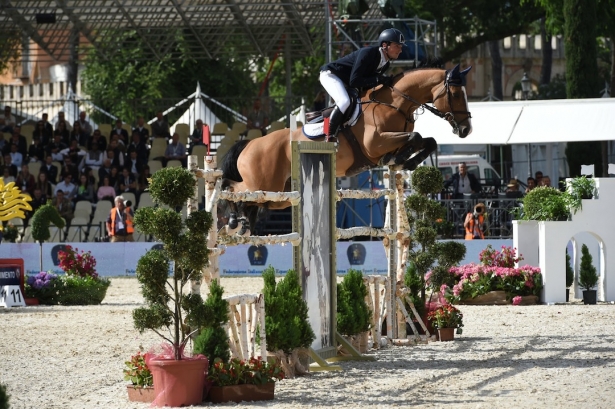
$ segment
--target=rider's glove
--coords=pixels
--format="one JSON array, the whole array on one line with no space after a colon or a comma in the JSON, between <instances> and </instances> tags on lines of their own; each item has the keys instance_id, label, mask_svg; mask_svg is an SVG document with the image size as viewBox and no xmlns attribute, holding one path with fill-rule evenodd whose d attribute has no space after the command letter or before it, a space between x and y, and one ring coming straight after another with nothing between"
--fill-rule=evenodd
<instances>
[{"instance_id":1,"label":"rider's glove","mask_svg":"<svg viewBox=\"0 0 615 409\"><path fill-rule=\"evenodd\" d=\"M379 75L378 78L378 83L381 84L382 84L388 87L392 87L393 85L393 77L384 75Z\"/></svg>"}]
</instances>

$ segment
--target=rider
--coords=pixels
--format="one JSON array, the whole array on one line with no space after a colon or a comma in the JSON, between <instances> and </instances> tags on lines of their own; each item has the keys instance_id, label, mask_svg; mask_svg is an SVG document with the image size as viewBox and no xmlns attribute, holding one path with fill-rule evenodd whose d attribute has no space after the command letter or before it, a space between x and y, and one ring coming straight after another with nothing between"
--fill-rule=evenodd
<instances>
[{"instance_id":1,"label":"rider","mask_svg":"<svg viewBox=\"0 0 615 409\"><path fill-rule=\"evenodd\" d=\"M390 28L381 32L378 39L378 46L365 47L321 67L319 80L324 88L337 104L329 117L329 128L326 141L337 142L336 136L343 119L345 113L350 106L350 99L345 87L358 88L371 88L381 84L391 87L393 78L382 74L390 67L390 60L396 60L402 51L402 47L405 41L403 34L398 29Z\"/></svg>"}]
</instances>

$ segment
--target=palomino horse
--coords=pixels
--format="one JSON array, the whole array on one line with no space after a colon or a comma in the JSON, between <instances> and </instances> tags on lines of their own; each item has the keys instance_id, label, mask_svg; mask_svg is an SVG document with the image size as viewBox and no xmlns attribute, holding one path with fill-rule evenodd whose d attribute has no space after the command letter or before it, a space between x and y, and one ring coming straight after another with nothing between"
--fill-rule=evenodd
<instances>
[{"instance_id":1,"label":"palomino horse","mask_svg":"<svg viewBox=\"0 0 615 409\"><path fill-rule=\"evenodd\" d=\"M470 68L460 72L459 65L449 71L436 68L420 68L403 72L395 77L392 89L382 86L366 91L361 99L362 114L352 127L343 129L338 135L339 143L336 156L336 177L351 176L377 166L393 166L397 169L413 170L438 147L434 138L423 138L413 131L416 111L428 110L448 121L457 135L464 139L472 130L465 88L465 77ZM223 188L237 192L246 191L289 191L287 184L291 176L291 149L288 129L282 129L249 141L240 141L231 147L221 165L223 172ZM300 128L290 134L292 141L308 141ZM271 202L264 205L270 209L281 209L289 206L289 202ZM250 215L250 227L254 227L256 213ZM245 215L250 208L255 209L253 205L242 210ZM432 102L434 107L425 104Z\"/></svg>"}]
</instances>

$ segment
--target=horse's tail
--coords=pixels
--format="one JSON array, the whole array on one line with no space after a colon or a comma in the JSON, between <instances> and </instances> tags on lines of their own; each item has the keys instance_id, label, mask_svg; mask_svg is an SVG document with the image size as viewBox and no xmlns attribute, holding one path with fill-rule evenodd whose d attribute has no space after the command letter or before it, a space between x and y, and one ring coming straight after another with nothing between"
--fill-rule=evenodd
<instances>
[{"instance_id":1,"label":"horse's tail","mask_svg":"<svg viewBox=\"0 0 615 409\"><path fill-rule=\"evenodd\" d=\"M219 168L223 171L223 182L222 189L229 186L231 181L240 182L244 181L237 167L237 160L249 141L250 140L241 140L232 145L231 147L225 155Z\"/></svg>"}]
</instances>

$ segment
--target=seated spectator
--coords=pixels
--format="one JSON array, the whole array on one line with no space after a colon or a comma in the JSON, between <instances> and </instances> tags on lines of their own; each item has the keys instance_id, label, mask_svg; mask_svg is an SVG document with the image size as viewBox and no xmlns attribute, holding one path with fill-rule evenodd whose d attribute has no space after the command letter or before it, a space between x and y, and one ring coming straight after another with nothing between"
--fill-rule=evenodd
<instances>
[{"instance_id":1,"label":"seated spectator","mask_svg":"<svg viewBox=\"0 0 615 409\"><path fill-rule=\"evenodd\" d=\"M76 141L78 146L87 146L88 141L90 138L90 134L83 130L79 121L75 121L73 125L73 129L69 134L69 145L72 144L72 141Z\"/></svg>"},{"instance_id":2,"label":"seated spectator","mask_svg":"<svg viewBox=\"0 0 615 409\"><path fill-rule=\"evenodd\" d=\"M126 162L126 166L125 167L129 169L130 173L134 175L137 179L144 165L144 163L139 160L136 150L131 150L129 154L129 157Z\"/></svg>"},{"instance_id":3,"label":"seated spectator","mask_svg":"<svg viewBox=\"0 0 615 409\"><path fill-rule=\"evenodd\" d=\"M49 198L53 197L54 188L48 178L48 174L41 170L36 181L35 190L37 189L41 191L43 195Z\"/></svg>"},{"instance_id":4,"label":"seated spectator","mask_svg":"<svg viewBox=\"0 0 615 409\"><path fill-rule=\"evenodd\" d=\"M79 201L86 200L90 202L95 202L96 197L94 193L94 189L93 185L89 180L86 174L82 173L80 176L79 183L76 189L75 194L73 201L75 203Z\"/></svg>"},{"instance_id":5,"label":"seated spectator","mask_svg":"<svg viewBox=\"0 0 615 409\"><path fill-rule=\"evenodd\" d=\"M28 148L26 139L21 133L21 127L16 125L13 129L13 132L11 136L8 140L4 148L6 153L10 153L11 149L10 145L13 144L17 145L18 149L18 153L19 151L24 159L27 155Z\"/></svg>"},{"instance_id":6,"label":"seated spectator","mask_svg":"<svg viewBox=\"0 0 615 409\"><path fill-rule=\"evenodd\" d=\"M508 184L505 192L507 198L519 198L523 197L523 193L519 190L519 185L517 179L511 179Z\"/></svg>"},{"instance_id":7,"label":"seated spectator","mask_svg":"<svg viewBox=\"0 0 615 409\"><path fill-rule=\"evenodd\" d=\"M144 140L142 140L141 135L137 131L133 131L131 143L128 146L127 151L135 150L137 152L137 156L138 160L142 163L147 163L149 156L149 151L147 146Z\"/></svg>"},{"instance_id":8,"label":"seated spectator","mask_svg":"<svg viewBox=\"0 0 615 409\"><path fill-rule=\"evenodd\" d=\"M149 131L145 126L145 122L143 116L139 116L137 120L137 125L133 130L133 132L136 131L140 134L141 138L142 141L145 142L149 140L150 134L149 136Z\"/></svg>"},{"instance_id":9,"label":"seated spectator","mask_svg":"<svg viewBox=\"0 0 615 409\"><path fill-rule=\"evenodd\" d=\"M92 171L97 172L100 167L103 166L104 161L106 158L105 152L99 150L98 143L93 141L92 147L86 154L83 159L81 163L80 168L82 171L85 167L89 167Z\"/></svg>"},{"instance_id":10,"label":"seated spectator","mask_svg":"<svg viewBox=\"0 0 615 409\"><path fill-rule=\"evenodd\" d=\"M27 164L23 164L21 167L21 171L18 175L16 179L16 186L20 187L20 188L23 193L27 193L32 197L36 182L34 176L30 173L29 168Z\"/></svg>"},{"instance_id":11,"label":"seated spectator","mask_svg":"<svg viewBox=\"0 0 615 409\"><path fill-rule=\"evenodd\" d=\"M83 158L86 154L86 153L78 144L77 140L72 140L69 147L61 151L65 160L68 156L70 159L72 164L78 172L78 165L82 162Z\"/></svg>"},{"instance_id":12,"label":"seated spectator","mask_svg":"<svg viewBox=\"0 0 615 409\"><path fill-rule=\"evenodd\" d=\"M55 124L54 127L55 131L56 130L60 129L60 124L63 123L64 123L64 127L69 131L71 130L71 128L70 124L67 123L65 118L65 114L63 111L59 111L58 114L58 119Z\"/></svg>"},{"instance_id":13,"label":"seated spectator","mask_svg":"<svg viewBox=\"0 0 615 409\"><path fill-rule=\"evenodd\" d=\"M551 181L549 176L547 175L543 175L539 183L539 186L542 186L551 187Z\"/></svg>"},{"instance_id":14,"label":"seated spectator","mask_svg":"<svg viewBox=\"0 0 615 409\"><path fill-rule=\"evenodd\" d=\"M90 123L86 118L86 112L82 110L79 114L79 118L77 122L79 123L82 130L85 133L88 138L92 135L93 131L92 125ZM84 144L79 144L82 146L87 146Z\"/></svg>"},{"instance_id":15,"label":"seated spectator","mask_svg":"<svg viewBox=\"0 0 615 409\"><path fill-rule=\"evenodd\" d=\"M15 144L11 144L10 147L11 149L9 154L11 157L11 162L19 169L24 162L24 157L21 152L18 151L18 146Z\"/></svg>"},{"instance_id":16,"label":"seated spectator","mask_svg":"<svg viewBox=\"0 0 615 409\"><path fill-rule=\"evenodd\" d=\"M118 191L119 185L119 179L121 175L117 166L112 166L111 169L111 173L109 177L110 181L110 185L114 187L116 191Z\"/></svg>"},{"instance_id":17,"label":"seated spectator","mask_svg":"<svg viewBox=\"0 0 615 409\"><path fill-rule=\"evenodd\" d=\"M110 183L110 179L107 175L102 180L101 185L97 191L97 196L98 200L108 200L112 202L117 193L114 187Z\"/></svg>"},{"instance_id":18,"label":"seated spectator","mask_svg":"<svg viewBox=\"0 0 615 409\"><path fill-rule=\"evenodd\" d=\"M42 116L42 121L44 125L45 130L49 139L48 138L47 143L52 139L54 129L51 123L49 123L48 117L48 113L43 113ZM42 141L44 145L46 145L45 140L43 137Z\"/></svg>"},{"instance_id":19,"label":"seated spectator","mask_svg":"<svg viewBox=\"0 0 615 409\"><path fill-rule=\"evenodd\" d=\"M2 177L5 185L15 181L15 177L10 173L10 168L9 168L5 166L3 169L3 172Z\"/></svg>"},{"instance_id":20,"label":"seated spectator","mask_svg":"<svg viewBox=\"0 0 615 409\"><path fill-rule=\"evenodd\" d=\"M28 162L43 162L45 157L45 150L41 140L38 136L33 139L28 151Z\"/></svg>"},{"instance_id":21,"label":"seated spectator","mask_svg":"<svg viewBox=\"0 0 615 409\"><path fill-rule=\"evenodd\" d=\"M0 132L9 132L9 133L13 131L13 127L15 126L17 121L15 117L11 113L12 108L8 105L4 107L4 114L0 116Z\"/></svg>"},{"instance_id":22,"label":"seated spectator","mask_svg":"<svg viewBox=\"0 0 615 409\"><path fill-rule=\"evenodd\" d=\"M103 151L103 152L107 150L107 139L101 133L99 129L98 129L93 132L93 133L86 146L88 150L91 150L92 148L93 143L97 143L99 150Z\"/></svg>"},{"instance_id":23,"label":"seated spectator","mask_svg":"<svg viewBox=\"0 0 615 409\"><path fill-rule=\"evenodd\" d=\"M532 190L537 186L536 181L533 177L528 177L527 180L527 186L525 190L525 192L526 194Z\"/></svg>"},{"instance_id":24,"label":"seated spectator","mask_svg":"<svg viewBox=\"0 0 615 409\"><path fill-rule=\"evenodd\" d=\"M50 198L52 196L47 196L37 187L33 190L32 200L29 202L32 209L32 211L27 212L26 225L31 217L39 208L47 203L48 197Z\"/></svg>"},{"instance_id":25,"label":"seated spectator","mask_svg":"<svg viewBox=\"0 0 615 409\"><path fill-rule=\"evenodd\" d=\"M110 138L110 140L109 147L115 150L117 147L121 153L125 155L127 150L126 144L125 144L117 134L113 134Z\"/></svg>"},{"instance_id":26,"label":"seated spectator","mask_svg":"<svg viewBox=\"0 0 615 409\"><path fill-rule=\"evenodd\" d=\"M45 157L45 162L40 169L40 173L46 173L48 181L54 184L58 182L58 169L53 163L52 156L49 155Z\"/></svg>"},{"instance_id":27,"label":"seated spectator","mask_svg":"<svg viewBox=\"0 0 615 409\"><path fill-rule=\"evenodd\" d=\"M4 164L2 168L4 173L2 174L7 175L5 171L9 171L8 172L8 175L13 177L14 178L16 177L18 172L18 168L12 163L12 156L9 154L5 154L4 157ZM5 178L5 184L8 183Z\"/></svg>"},{"instance_id":28,"label":"seated spectator","mask_svg":"<svg viewBox=\"0 0 615 409\"><path fill-rule=\"evenodd\" d=\"M54 133L54 136L56 133L60 134L62 143L67 146L70 144L70 132L72 128L70 129L68 128L68 124L66 121L62 121L58 123L58 127Z\"/></svg>"},{"instance_id":29,"label":"seated spectator","mask_svg":"<svg viewBox=\"0 0 615 409\"><path fill-rule=\"evenodd\" d=\"M120 168L124 167L125 159L124 155L121 151L117 146L117 143L111 142L107 150L107 157L111 160L112 166L116 166Z\"/></svg>"},{"instance_id":30,"label":"seated spectator","mask_svg":"<svg viewBox=\"0 0 615 409\"><path fill-rule=\"evenodd\" d=\"M111 131L111 135L109 135L110 137L115 134L117 134L124 143L127 144L128 142L128 133L123 127L123 122L119 119L117 119L115 123L115 128Z\"/></svg>"},{"instance_id":31,"label":"seated spectator","mask_svg":"<svg viewBox=\"0 0 615 409\"><path fill-rule=\"evenodd\" d=\"M53 133L53 132L49 133L48 129L46 128L45 123L41 120L42 121L38 121L36 127L33 132L32 139L33 140L37 138L41 141L42 146L46 146L50 141L52 137Z\"/></svg>"},{"instance_id":32,"label":"seated spectator","mask_svg":"<svg viewBox=\"0 0 615 409\"><path fill-rule=\"evenodd\" d=\"M73 217L73 207L71 202L65 195L61 189L56 191L56 196L52 200L52 205L57 209L60 214L65 220L68 226Z\"/></svg>"},{"instance_id":33,"label":"seated spectator","mask_svg":"<svg viewBox=\"0 0 615 409\"><path fill-rule=\"evenodd\" d=\"M102 186L102 182L105 176L106 177L111 177L111 171L112 167L111 165L111 161L109 158L105 158L103 162L103 166L98 169L99 183L99 185Z\"/></svg>"},{"instance_id":34,"label":"seated spectator","mask_svg":"<svg viewBox=\"0 0 615 409\"><path fill-rule=\"evenodd\" d=\"M67 199L70 202L74 196L76 187L72 182L72 175L69 173L64 173L63 176L63 180L56 185L54 192L54 197L56 197L58 192L61 191L63 192L63 197Z\"/></svg>"},{"instance_id":35,"label":"seated spectator","mask_svg":"<svg viewBox=\"0 0 615 409\"><path fill-rule=\"evenodd\" d=\"M121 177L119 179L119 193L122 194L126 192L130 192L136 195L137 193L137 184L135 176L131 174L128 168L123 168Z\"/></svg>"},{"instance_id":36,"label":"seated spectator","mask_svg":"<svg viewBox=\"0 0 615 409\"><path fill-rule=\"evenodd\" d=\"M78 180L79 172L77 165L72 162L72 160L71 156L65 156L63 164L61 170L61 174L63 178L65 174L70 174L73 181L74 181Z\"/></svg>"},{"instance_id":37,"label":"seated spectator","mask_svg":"<svg viewBox=\"0 0 615 409\"><path fill-rule=\"evenodd\" d=\"M152 133L152 137L157 138L164 138L169 139L170 135L169 125L165 118L164 120L162 111L158 111L156 114L157 120L151 124Z\"/></svg>"},{"instance_id":38,"label":"seated spectator","mask_svg":"<svg viewBox=\"0 0 615 409\"><path fill-rule=\"evenodd\" d=\"M62 151L68 147L62 140L62 134L55 130L52 142L47 146L47 155L51 156L52 160L62 163L64 158Z\"/></svg>"},{"instance_id":39,"label":"seated spectator","mask_svg":"<svg viewBox=\"0 0 615 409\"><path fill-rule=\"evenodd\" d=\"M191 155L192 149L193 147L199 145L203 145L203 122L201 119L197 119L193 133L190 136L190 145L189 152Z\"/></svg>"},{"instance_id":40,"label":"seated spectator","mask_svg":"<svg viewBox=\"0 0 615 409\"><path fill-rule=\"evenodd\" d=\"M165 167L169 160L180 160L183 167L187 167L187 156L185 147L179 140L179 135L176 131L173 135L171 144L168 145L165 151L164 162Z\"/></svg>"}]
</instances>

